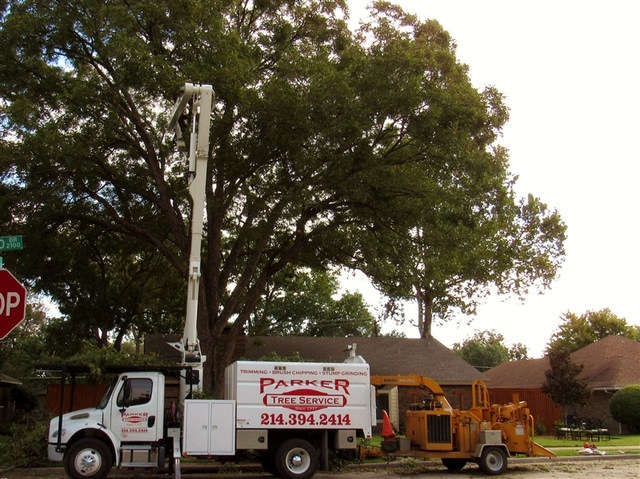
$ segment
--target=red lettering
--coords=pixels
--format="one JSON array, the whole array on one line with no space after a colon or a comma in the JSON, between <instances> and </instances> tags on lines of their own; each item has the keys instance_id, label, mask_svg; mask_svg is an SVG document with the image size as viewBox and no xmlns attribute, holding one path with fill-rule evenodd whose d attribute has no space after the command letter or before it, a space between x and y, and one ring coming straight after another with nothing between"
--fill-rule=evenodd
<instances>
[{"instance_id":1,"label":"red lettering","mask_svg":"<svg viewBox=\"0 0 640 479\"><path fill-rule=\"evenodd\" d=\"M296 404L296 398L294 397L278 396L272 396L274 395L268 397L273 404L286 404L284 405Z\"/></svg>"},{"instance_id":2,"label":"red lettering","mask_svg":"<svg viewBox=\"0 0 640 479\"><path fill-rule=\"evenodd\" d=\"M262 394L264 391L265 387L272 385L275 381L274 379L270 378L260 378L260 393Z\"/></svg>"},{"instance_id":3,"label":"red lettering","mask_svg":"<svg viewBox=\"0 0 640 479\"><path fill-rule=\"evenodd\" d=\"M349 395L348 387L349 385L349 381L345 379L336 379L335 382L335 388L338 392L341 388L345 394Z\"/></svg>"},{"instance_id":4,"label":"red lettering","mask_svg":"<svg viewBox=\"0 0 640 479\"><path fill-rule=\"evenodd\" d=\"M283 379L276 380L272 378L264 378L260 378L260 394L264 393L267 388L272 387L274 390L279 388L311 386L317 388L319 387L327 389L332 389L338 391L342 391L344 394L349 395L349 388L350 382L346 379L322 380L308 379L304 380L300 379L293 379L288 381Z\"/></svg>"}]
</instances>

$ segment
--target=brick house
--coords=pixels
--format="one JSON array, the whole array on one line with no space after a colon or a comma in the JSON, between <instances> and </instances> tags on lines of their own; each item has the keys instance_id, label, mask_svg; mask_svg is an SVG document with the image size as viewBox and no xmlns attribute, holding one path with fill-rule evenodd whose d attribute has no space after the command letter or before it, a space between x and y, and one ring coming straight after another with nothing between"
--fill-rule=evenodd
<instances>
[{"instance_id":1,"label":"brick house","mask_svg":"<svg viewBox=\"0 0 640 479\"><path fill-rule=\"evenodd\" d=\"M347 346L356 343L356 354L362 356L370 366L371 374L378 376L422 375L435 380L445 391L447 399L454 408L465 409L471 407L471 384L476 380L485 380L489 379L470 365L459 356L435 339L420 339L379 337L375 338L311 337L287 337L247 337L243 345L239 346L238 356L243 359L258 360L274 353L281 357L290 357L296 353L306 360L322 362L342 362L348 355ZM410 386L386 385L377 388L377 399L379 418L381 422L381 409L386 409L395 428L402 431L404 411L408 410L410 404L418 401L425 393L423 388Z\"/></svg>"},{"instance_id":2,"label":"brick house","mask_svg":"<svg viewBox=\"0 0 640 479\"><path fill-rule=\"evenodd\" d=\"M612 433L617 434L626 432L625 428L611 417L609 410L609 400L612 394L626 385L640 384L640 342L614 335L602 339L572 353L571 361L584 367L580 377L586 380L593 392L590 402L584 407L571 407L570 416L597 419ZM541 388L546 378L545 373L549 368L549 359L545 358L506 362L484 373L490 379L489 386L491 398L496 398L500 403L508 395L517 393L521 399L528 401L533 416L544 423L548 432L553 432L555 422L562 421L562 409L554 404L550 397L541 392Z\"/></svg>"}]
</instances>

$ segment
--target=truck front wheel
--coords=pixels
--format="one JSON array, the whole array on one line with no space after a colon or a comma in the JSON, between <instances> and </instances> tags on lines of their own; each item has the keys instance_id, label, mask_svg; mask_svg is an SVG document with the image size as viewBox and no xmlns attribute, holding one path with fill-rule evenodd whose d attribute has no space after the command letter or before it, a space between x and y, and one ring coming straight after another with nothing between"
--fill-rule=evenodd
<instances>
[{"instance_id":1,"label":"truck front wheel","mask_svg":"<svg viewBox=\"0 0 640 479\"><path fill-rule=\"evenodd\" d=\"M291 439L284 442L277 450L275 460L275 466L280 476L284 479L310 479L316 472L319 465L319 460L317 452L313 446L307 441L300 439Z\"/></svg>"},{"instance_id":2,"label":"truck front wheel","mask_svg":"<svg viewBox=\"0 0 640 479\"><path fill-rule=\"evenodd\" d=\"M110 471L112 466L112 457L108 447L101 441L94 438L80 439L66 452L64 464L67 475L75 479L102 479L106 478Z\"/></svg>"},{"instance_id":3,"label":"truck front wheel","mask_svg":"<svg viewBox=\"0 0 640 479\"><path fill-rule=\"evenodd\" d=\"M480 458L479 463L480 468L486 475L498 475L504 473L507 467L507 456L503 449L499 447L485 447Z\"/></svg>"}]
</instances>

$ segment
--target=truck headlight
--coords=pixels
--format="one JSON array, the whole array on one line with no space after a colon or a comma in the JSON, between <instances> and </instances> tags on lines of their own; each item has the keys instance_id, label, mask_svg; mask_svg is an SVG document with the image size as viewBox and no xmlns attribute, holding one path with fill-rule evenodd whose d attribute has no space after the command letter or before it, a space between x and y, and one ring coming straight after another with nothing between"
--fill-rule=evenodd
<instances>
[{"instance_id":1,"label":"truck headlight","mask_svg":"<svg viewBox=\"0 0 640 479\"><path fill-rule=\"evenodd\" d=\"M57 430L53 432L51 436L53 438L57 438L58 436L58 430ZM66 433L66 429L62 429L61 432L61 437L65 437L64 436Z\"/></svg>"}]
</instances>

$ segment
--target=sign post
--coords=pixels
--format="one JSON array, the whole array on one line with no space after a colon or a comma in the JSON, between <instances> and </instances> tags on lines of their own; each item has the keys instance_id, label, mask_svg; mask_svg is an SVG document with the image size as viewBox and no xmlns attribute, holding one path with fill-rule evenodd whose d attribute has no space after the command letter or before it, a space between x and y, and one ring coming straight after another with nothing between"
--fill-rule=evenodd
<instances>
[{"instance_id":1,"label":"sign post","mask_svg":"<svg viewBox=\"0 0 640 479\"><path fill-rule=\"evenodd\" d=\"M2 340L16 327L20 324L25 317L26 313L26 290L22 284L5 268L0 271L0 340Z\"/></svg>"}]
</instances>

